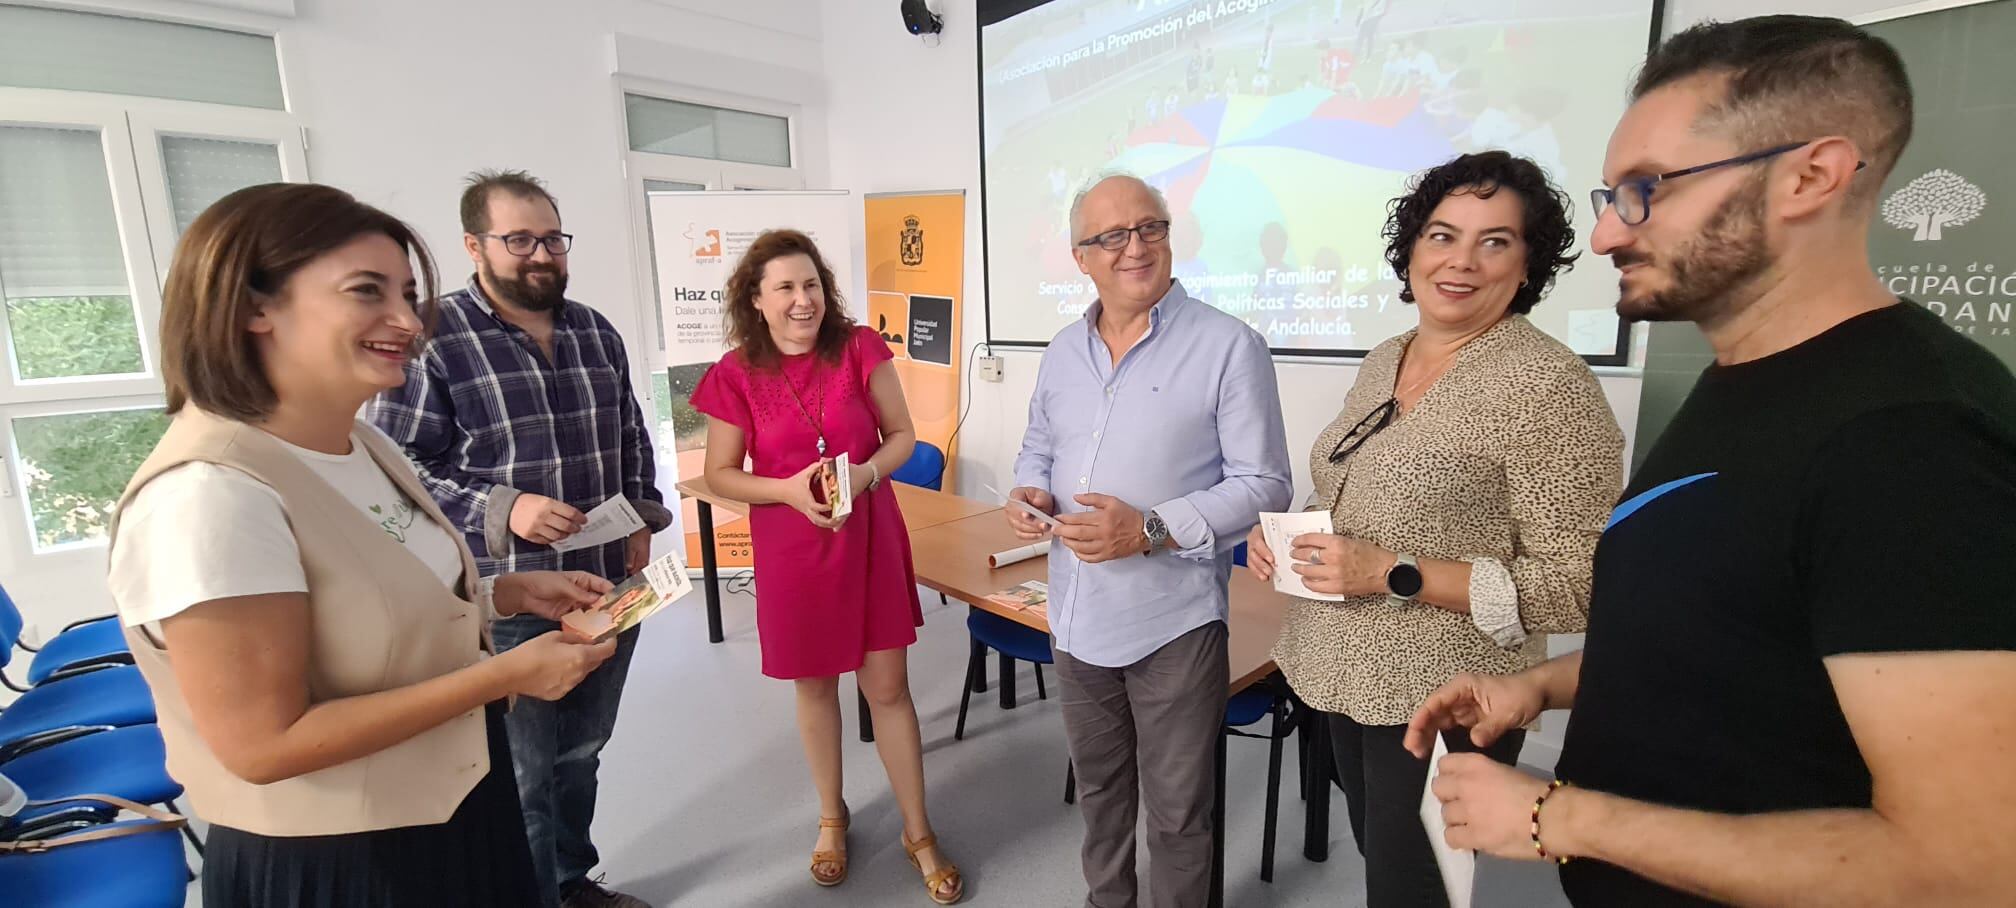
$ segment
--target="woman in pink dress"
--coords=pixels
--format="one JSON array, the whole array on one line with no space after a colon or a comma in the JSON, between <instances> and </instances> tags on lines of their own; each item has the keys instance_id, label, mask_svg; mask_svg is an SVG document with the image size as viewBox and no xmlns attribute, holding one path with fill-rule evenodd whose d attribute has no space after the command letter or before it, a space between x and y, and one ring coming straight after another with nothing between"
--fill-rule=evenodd
<instances>
[{"instance_id":1,"label":"woman in pink dress","mask_svg":"<svg viewBox=\"0 0 2016 908\"><path fill-rule=\"evenodd\" d=\"M705 375L690 398L695 409L710 416L705 475L717 493L749 504L758 599L757 618L764 675L796 682L798 726L823 811L810 873L821 886L835 886L847 877L845 834L849 817L843 796L838 675L852 671L870 706L879 750L904 820L903 843L935 903L951 905L964 896L958 869L938 849L926 814L918 720L907 682L907 653L922 619L906 529L893 491L883 479L910 457L916 436L887 345L873 329L856 326L845 313L828 265L810 238L794 230L767 231L752 244L727 283L726 318L730 351ZM836 519L818 489L820 468L844 453L851 464L852 512Z\"/></svg>"}]
</instances>

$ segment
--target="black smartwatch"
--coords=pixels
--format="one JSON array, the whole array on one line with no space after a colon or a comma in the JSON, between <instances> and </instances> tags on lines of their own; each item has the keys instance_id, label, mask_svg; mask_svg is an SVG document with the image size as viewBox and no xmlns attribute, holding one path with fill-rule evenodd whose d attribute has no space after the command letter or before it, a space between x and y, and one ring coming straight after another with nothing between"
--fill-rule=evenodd
<instances>
[{"instance_id":1,"label":"black smartwatch","mask_svg":"<svg viewBox=\"0 0 2016 908\"><path fill-rule=\"evenodd\" d=\"M1397 603L1409 602L1419 595L1424 585L1424 580L1415 558L1401 552L1397 557L1396 563L1387 571L1386 582L1391 592L1389 598Z\"/></svg>"}]
</instances>

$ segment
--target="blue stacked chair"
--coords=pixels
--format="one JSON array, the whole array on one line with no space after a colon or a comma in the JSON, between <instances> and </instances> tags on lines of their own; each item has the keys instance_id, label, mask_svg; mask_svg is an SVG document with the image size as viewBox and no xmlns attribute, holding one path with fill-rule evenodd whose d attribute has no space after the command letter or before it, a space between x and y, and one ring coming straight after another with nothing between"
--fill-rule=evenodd
<instances>
[{"instance_id":1,"label":"blue stacked chair","mask_svg":"<svg viewBox=\"0 0 2016 908\"><path fill-rule=\"evenodd\" d=\"M118 622L112 615L78 621L68 626L39 648L31 647L19 639L23 621L21 614L4 587L0 587L0 634L13 641L9 648L19 648L34 654L26 676L29 686L38 685L61 672L106 664L132 664L132 658ZM0 667L7 664L10 654L0 654ZM19 692L24 690L8 681L7 686Z\"/></svg>"},{"instance_id":2,"label":"blue stacked chair","mask_svg":"<svg viewBox=\"0 0 2016 908\"><path fill-rule=\"evenodd\" d=\"M180 835L174 829L146 819L91 823L46 837L48 844L58 846L39 853L0 853L0 892L9 904L40 908L181 908L186 902L189 877ZM74 844L60 844L64 838L107 829L150 827L157 827L121 837ZM23 840L48 834L30 822L0 828L0 839Z\"/></svg>"}]
</instances>

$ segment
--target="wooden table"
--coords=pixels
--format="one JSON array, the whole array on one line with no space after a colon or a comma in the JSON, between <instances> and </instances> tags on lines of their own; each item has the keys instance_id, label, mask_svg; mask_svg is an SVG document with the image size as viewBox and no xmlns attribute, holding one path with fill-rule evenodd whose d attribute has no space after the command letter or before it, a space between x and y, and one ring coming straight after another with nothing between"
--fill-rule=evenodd
<instances>
[{"instance_id":1,"label":"wooden table","mask_svg":"<svg viewBox=\"0 0 2016 908\"><path fill-rule=\"evenodd\" d=\"M715 549L714 508L718 507L737 516L747 516L749 508L745 503L727 498L714 491L704 476L678 482L674 488L681 494L695 501L700 532L705 601L710 643L721 643L724 639L721 616L718 563ZM998 511L998 506L912 485L892 483L908 530L912 531Z\"/></svg>"},{"instance_id":2,"label":"wooden table","mask_svg":"<svg viewBox=\"0 0 2016 908\"><path fill-rule=\"evenodd\" d=\"M1047 579L1047 560L1039 557L1000 569L989 569L986 556L1024 545L999 513L989 513L911 531L912 556L921 585L1048 634L1049 628L1045 617L987 600L987 595L1027 581ZM1229 693L1237 693L1276 672L1270 653L1280 631L1285 611L1285 598L1241 569L1231 577L1228 631Z\"/></svg>"}]
</instances>

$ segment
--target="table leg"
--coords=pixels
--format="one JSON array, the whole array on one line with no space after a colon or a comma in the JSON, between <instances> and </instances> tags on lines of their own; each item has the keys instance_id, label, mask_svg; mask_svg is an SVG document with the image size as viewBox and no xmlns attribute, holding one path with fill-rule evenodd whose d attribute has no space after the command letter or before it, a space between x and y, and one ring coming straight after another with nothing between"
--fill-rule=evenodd
<instances>
[{"instance_id":1,"label":"table leg","mask_svg":"<svg viewBox=\"0 0 2016 908\"><path fill-rule=\"evenodd\" d=\"M720 600L719 575L712 507L710 503L702 500L696 501L701 540L704 592L710 644L724 642Z\"/></svg>"},{"instance_id":2,"label":"table leg","mask_svg":"<svg viewBox=\"0 0 2016 908\"><path fill-rule=\"evenodd\" d=\"M1227 737L1222 730L1217 734L1214 750L1214 768L1215 780L1211 818L1212 826L1212 861L1208 902L1209 908L1223 908L1225 875L1225 824L1227 769Z\"/></svg>"},{"instance_id":3,"label":"table leg","mask_svg":"<svg viewBox=\"0 0 2016 908\"><path fill-rule=\"evenodd\" d=\"M857 703L860 733L860 740L865 743L871 743L875 740L871 710L864 694L860 691L859 683L857 679Z\"/></svg>"},{"instance_id":4,"label":"table leg","mask_svg":"<svg viewBox=\"0 0 2016 908\"><path fill-rule=\"evenodd\" d=\"M1305 831L1304 854L1306 859L1313 862L1326 862L1328 855L1329 820L1334 758L1327 724L1320 714L1307 713L1300 732L1308 736L1308 758L1304 765L1305 807Z\"/></svg>"},{"instance_id":5,"label":"table leg","mask_svg":"<svg viewBox=\"0 0 2016 908\"><path fill-rule=\"evenodd\" d=\"M999 687L1000 707L1005 710L1013 710L1016 704L1016 681L1015 660L1005 652L999 654Z\"/></svg>"}]
</instances>

